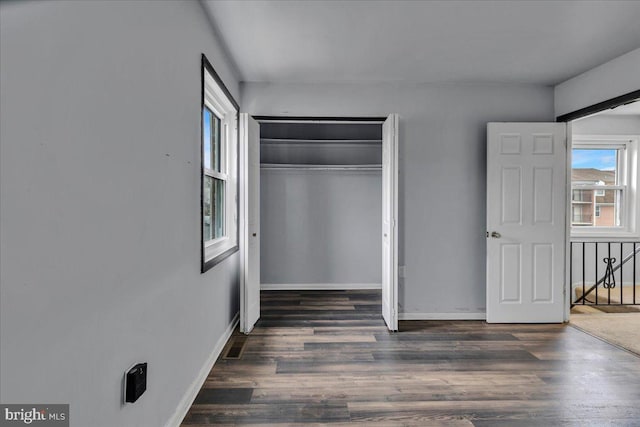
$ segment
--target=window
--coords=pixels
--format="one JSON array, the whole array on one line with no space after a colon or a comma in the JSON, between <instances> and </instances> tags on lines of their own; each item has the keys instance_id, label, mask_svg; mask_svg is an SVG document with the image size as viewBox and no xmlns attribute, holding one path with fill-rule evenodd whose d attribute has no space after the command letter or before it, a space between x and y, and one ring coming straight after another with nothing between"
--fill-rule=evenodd
<instances>
[{"instance_id":1,"label":"window","mask_svg":"<svg viewBox=\"0 0 640 427\"><path fill-rule=\"evenodd\" d=\"M222 119L215 114L205 105L203 109L203 172L204 177L203 188L203 229L204 241L207 242L224 237L224 220L225 216L224 209L224 201L225 185L227 180L227 176L222 169L220 159L220 154L222 150L221 143L221 137Z\"/></svg>"},{"instance_id":2,"label":"window","mask_svg":"<svg viewBox=\"0 0 640 427\"><path fill-rule=\"evenodd\" d=\"M201 151L202 181L201 185L202 237L202 273L238 249L238 230L237 221L238 213L237 194L238 190L237 139L237 121L238 107L203 54L202 110Z\"/></svg>"},{"instance_id":3,"label":"window","mask_svg":"<svg viewBox=\"0 0 640 427\"><path fill-rule=\"evenodd\" d=\"M599 236L608 237L629 235L636 230L637 200L637 137L619 136L575 136L572 145L572 183L571 204L572 236Z\"/></svg>"}]
</instances>

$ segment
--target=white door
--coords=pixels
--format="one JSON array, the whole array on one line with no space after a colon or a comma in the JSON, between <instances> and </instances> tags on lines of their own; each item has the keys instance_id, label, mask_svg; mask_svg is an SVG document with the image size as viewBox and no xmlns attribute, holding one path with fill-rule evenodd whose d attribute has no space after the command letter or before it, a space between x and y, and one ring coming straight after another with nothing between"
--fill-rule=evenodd
<instances>
[{"instance_id":1,"label":"white door","mask_svg":"<svg viewBox=\"0 0 640 427\"><path fill-rule=\"evenodd\" d=\"M240 146L242 199L241 200L241 230L240 234L241 254L241 273L240 332L249 333L253 328L260 316L260 135L259 125L252 117L245 113L240 113Z\"/></svg>"},{"instance_id":2,"label":"white door","mask_svg":"<svg viewBox=\"0 0 640 427\"><path fill-rule=\"evenodd\" d=\"M564 293L566 217L566 150L566 125L562 123L488 123L487 143L487 323L563 323L564 313Z\"/></svg>"},{"instance_id":3,"label":"white door","mask_svg":"<svg viewBox=\"0 0 640 427\"><path fill-rule=\"evenodd\" d=\"M390 331L398 331L398 324L397 301L398 297L397 280L397 254L398 250L397 237L398 156L398 118L397 114L392 114L385 121L383 125L382 160L382 234L383 238L382 251L382 315Z\"/></svg>"}]
</instances>

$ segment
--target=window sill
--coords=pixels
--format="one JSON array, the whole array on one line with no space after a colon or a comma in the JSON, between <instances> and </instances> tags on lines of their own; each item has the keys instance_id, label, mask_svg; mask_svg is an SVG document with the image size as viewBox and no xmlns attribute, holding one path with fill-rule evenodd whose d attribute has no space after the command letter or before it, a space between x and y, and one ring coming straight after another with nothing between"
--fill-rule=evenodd
<instances>
[{"instance_id":1,"label":"window sill","mask_svg":"<svg viewBox=\"0 0 640 427\"><path fill-rule=\"evenodd\" d=\"M570 234L570 241L575 242L585 242L589 241L593 242L622 241L638 241L640 235L636 232L632 232L624 230L618 230L606 229L604 230L585 230L578 231L572 230Z\"/></svg>"},{"instance_id":2,"label":"window sill","mask_svg":"<svg viewBox=\"0 0 640 427\"><path fill-rule=\"evenodd\" d=\"M203 260L202 264L201 273L204 273L216 265L220 263L233 254L239 250L239 246L237 244L223 252L213 256L207 260Z\"/></svg>"}]
</instances>

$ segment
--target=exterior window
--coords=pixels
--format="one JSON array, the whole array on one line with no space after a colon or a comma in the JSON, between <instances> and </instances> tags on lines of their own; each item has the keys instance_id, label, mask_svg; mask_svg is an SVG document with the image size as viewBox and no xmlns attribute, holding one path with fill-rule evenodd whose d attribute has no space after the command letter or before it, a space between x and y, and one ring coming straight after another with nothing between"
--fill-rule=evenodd
<instances>
[{"instance_id":1,"label":"exterior window","mask_svg":"<svg viewBox=\"0 0 640 427\"><path fill-rule=\"evenodd\" d=\"M238 212L237 195L238 189L237 144L237 123L238 107L203 55L203 84L201 144L202 170L201 220L202 226L202 272L204 272L238 249L238 229L237 222Z\"/></svg>"},{"instance_id":2,"label":"exterior window","mask_svg":"<svg viewBox=\"0 0 640 427\"><path fill-rule=\"evenodd\" d=\"M637 178L634 166L637 158L637 138L617 136L610 137L576 136L573 141L572 150L572 171L571 215L573 235L610 236L633 233L636 225L636 206Z\"/></svg>"},{"instance_id":3,"label":"exterior window","mask_svg":"<svg viewBox=\"0 0 640 427\"><path fill-rule=\"evenodd\" d=\"M203 172L204 177L203 188L203 227L204 241L207 242L224 237L225 233L224 220L224 194L227 177L221 170L220 162L221 142L221 118L215 115L210 109L205 106L203 110Z\"/></svg>"}]
</instances>

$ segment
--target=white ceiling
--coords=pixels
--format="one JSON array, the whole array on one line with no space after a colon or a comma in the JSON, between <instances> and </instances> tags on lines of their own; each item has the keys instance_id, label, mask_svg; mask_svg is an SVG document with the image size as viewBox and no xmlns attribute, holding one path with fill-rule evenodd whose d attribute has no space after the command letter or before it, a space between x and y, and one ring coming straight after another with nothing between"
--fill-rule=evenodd
<instances>
[{"instance_id":1,"label":"white ceiling","mask_svg":"<svg viewBox=\"0 0 640 427\"><path fill-rule=\"evenodd\" d=\"M640 47L640 1L316 1L222 1L204 0L205 8L211 16L215 29L230 53L244 81L293 82L367 82L393 81L420 82L478 82L556 84L623 54Z\"/></svg>"}]
</instances>

